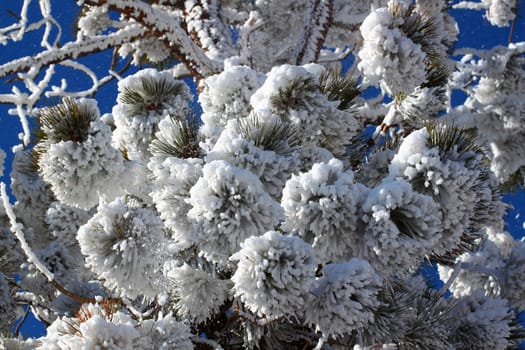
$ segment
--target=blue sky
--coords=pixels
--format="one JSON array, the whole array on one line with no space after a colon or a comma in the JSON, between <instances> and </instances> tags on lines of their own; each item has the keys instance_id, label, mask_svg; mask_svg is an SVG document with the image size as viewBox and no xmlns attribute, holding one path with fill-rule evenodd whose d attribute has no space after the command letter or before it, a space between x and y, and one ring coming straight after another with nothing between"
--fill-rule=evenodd
<instances>
[{"instance_id":1,"label":"blue sky","mask_svg":"<svg viewBox=\"0 0 525 350\"><path fill-rule=\"evenodd\" d=\"M498 45L506 45L509 32L509 28L497 28L490 25L487 20L482 18L482 13L478 11L453 10L452 14L458 19L460 28L459 40L456 46L462 47L488 48ZM8 106L0 104L0 145L8 154L8 158L5 164L5 174L9 174L11 158L9 148L18 143L17 135L21 130L18 118L7 115ZM525 218L525 197L522 190L505 196L505 200L515 207L509 211L506 219L509 231L516 237L522 237L525 232L523 225ZM32 54L40 50L39 44L41 32L37 32L30 36L34 40L28 40L1 48L0 53L0 65L14 58ZM74 0L53 0L52 5L58 12L57 20L63 25L63 40L70 40L73 33L72 26L73 17L77 10ZM102 113L110 112L116 98L116 88L114 84L110 84L102 89L96 96ZM20 2L2 0L0 6L0 26L4 26L8 23L12 23L13 18L6 10L10 10L16 13ZM23 325L21 332L24 336L38 336L44 334L43 325L31 319ZM88 65L102 71L108 68L104 62L109 62L108 53L82 59ZM522 14L514 34L514 41L525 41L525 35L524 14ZM67 73L74 80L69 82L80 89L87 86L88 81L76 75ZM12 85L0 82L0 94L8 92ZM8 176L4 175L0 180L8 182ZM525 13L525 6L520 11ZM33 6L37 6L37 2L33 2Z\"/></svg>"}]
</instances>

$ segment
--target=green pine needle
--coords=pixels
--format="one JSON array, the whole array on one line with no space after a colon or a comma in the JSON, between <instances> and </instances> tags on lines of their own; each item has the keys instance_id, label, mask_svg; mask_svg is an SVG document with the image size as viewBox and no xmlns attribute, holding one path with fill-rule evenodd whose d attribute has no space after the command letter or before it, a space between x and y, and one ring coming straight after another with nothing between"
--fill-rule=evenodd
<instances>
[{"instance_id":1,"label":"green pine needle","mask_svg":"<svg viewBox=\"0 0 525 350\"><path fill-rule=\"evenodd\" d=\"M438 61L432 61L427 64L427 73L426 75L427 81L421 85L423 88L428 87L426 88L439 87L443 87L447 84L449 75L449 70L442 62ZM444 93L444 90L440 90L439 93Z\"/></svg>"},{"instance_id":2,"label":"green pine needle","mask_svg":"<svg viewBox=\"0 0 525 350\"><path fill-rule=\"evenodd\" d=\"M145 206L143 201L137 197L130 195L125 196L127 211L130 215L122 215L116 218L116 219L112 226L113 226L114 233L111 238L111 242L110 246L112 246L120 241L124 240L129 237L133 230L134 226L134 219L135 215L132 215L140 208L144 208ZM100 225L98 222L94 225Z\"/></svg>"},{"instance_id":3,"label":"green pine needle","mask_svg":"<svg viewBox=\"0 0 525 350\"><path fill-rule=\"evenodd\" d=\"M431 14L427 13L417 13L415 5L410 5L406 10L400 5L395 5L392 9L392 13L395 18L403 18L403 23L400 28L406 36L415 43L420 45L422 50L427 56L427 81L421 87L436 87L443 86L448 82L449 71L443 60L441 49L441 40L437 24Z\"/></svg>"},{"instance_id":4,"label":"green pine needle","mask_svg":"<svg viewBox=\"0 0 525 350\"><path fill-rule=\"evenodd\" d=\"M9 255L13 254L13 252L9 251L15 247L10 247L2 245L3 246L0 246L0 278L2 273L7 274L11 274L19 272L18 268L20 264L13 264L13 258Z\"/></svg>"},{"instance_id":5,"label":"green pine needle","mask_svg":"<svg viewBox=\"0 0 525 350\"><path fill-rule=\"evenodd\" d=\"M463 129L452 126L445 127L445 125L441 123L430 123L426 125L429 136L428 141L429 147L438 147L442 158L448 158L454 155L462 155L468 152L479 153L482 151L475 141L476 134L471 130Z\"/></svg>"},{"instance_id":6,"label":"green pine needle","mask_svg":"<svg viewBox=\"0 0 525 350\"><path fill-rule=\"evenodd\" d=\"M129 234L132 230L133 229L132 225L132 221L131 217L127 217L127 218L122 217L113 224L113 226L114 234L112 238L112 243L115 244L122 240L124 240Z\"/></svg>"},{"instance_id":7,"label":"green pine needle","mask_svg":"<svg viewBox=\"0 0 525 350\"><path fill-rule=\"evenodd\" d=\"M346 153L350 164L353 170L357 172L367 163L369 163L375 153L383 152L389 150L396 150L400 144L400 138L389 136L391 135L382 136L376 139L373 138L365 134L361 134L352 139Z\"/></svg>"},{"instance_id":8,"label":"green pine needle","mask_svg":"<svg viewBox=\"0 0 525 350\"><path fill-rule=\"evenodd\" d=\"M423 239L426 237L420 231L417 226L418 223L411 217L407 217L404 209L400 208L396 208L390 212L390 217L391 221L395 224L398 229L400 234L408 237L412 239Z\"/></svg>"},{"instance_id":9,"label":"green pine needle","mask_svg":"<svg viewBox=\"0 0 525 350\"><path fill-rule=\"evenodd\" d=\"M159 79L148 77L142 77L140 80L140 88L136 89L128 88L124 88L123 92L119 94L118 101L131 107L131 113L134 115L140 115L147 114L152 111L159 112L172 97L184 93L184 84L178 81L172 81L165 77Z\"/></svg>"},{"instance_id":10,"label":"green pine needle","mask_svg":"<svg viewBox=\"0 0 525 350\"><path fill-rule=\"evenodd\" d=\"M39 176L38 173L39 166L38 165L38 160L43 150L33 148L22 156L25 158L23 162L18 162L16 168L18 172L30 177L35 177Z\"/></svg>"},{"instance_id":11,"label":"green pine needle","mask_svg":"<svg viewBox=\"0 0 525 350\"><path fill-rule=\"evenodd\" d=\"M203 156L202 151L199 146L199 126L200 126L198 118L195 114L191 114L188 119L186 119L171 117L171 121L173 126L170 134L153 140L150 147L150 150L153 155L160 156L170 156L180 158L199 158Z\"/></svg>"},{"instance_id":12,"label":"green pine needle","mask_svg":"<svg viewBox=\"0 0 525 350\"><path fill-rule=\"evenodd\" d=\"M440 255L435 254L428 257L429 261L432 263L437 263L446 266L455 266L457 258L461 255L467 252L474 252L478 250L483 240L482 231L469 231L461 235L459 244L453 249L449 250L444 253Z\"/></svg>"},{"instance_id":13,"label":"green pine needle","mask_svg":"<svg viewBox=\"0 0 525 350\"><path fill-rule=\"evenodd\" d=\"M98 118L98 111L92 110L85 104L80 103L69 97L64 97L61 103L51 107L42 108L39 112L37 119L38 127L34 135L36 142L36 146L30 151L31 165L28 164L27 174L40 169L39 162L42 156L47 150L47 143L56 143L64 141L69 141L81 143L87 140L89 133L90 124ZM34 166L34 169L28 168Z\"/></svg>"},{"instance_id":14,"label":"green pine needle","mask_svg":"<svg viewBox=\"0 0 525 350\"><path fill-rule=\"evenodd\" d=\"M470 158L468 154L472 155L481 153L481 149L475 142L476 135L472 130L458 128L454 126L448 127L441 123L426 124L429 135L428 141L429 147L438 147L440 152L440 157L444 160L465 161ZM460 244L455 248L441 255L435 255L430 257L431 261L440 263L446 265L454 265L456 257L466 252L476 251L481 241L479 230L473 230L469 229L464 232L460 238ZM486 175L482 170L480 175L479 182L485 184L487 180L482 177ZM414 185L414 187L423 188L422 179ZM490 209L488 207L479 208L483 213ZM483 215L475 215L474 218L483 218ZM498 197L499 193L494 192L494 196ZM473 218L473 224L477 221Z\"/></svg>"},{"instance_id":15,"label":"green pine needle","mask_svg":"<svg viewBox=\"0 0 525 350\"><path fill-rule=\"evenodd\" d=\"M272 121L261 121L258 116L254 114L248 118L240 119L237 125L237 132L246 139L252 141L256 146L266 150L270 150L280 155L287 155L295 151L301 142L300 138L296 131L296 128L290 123L286 122L282 122L276 119Z\"/></svg>"},{"instance_id":16,"label":"green pine needle","mask_svg":"<svg viewBox=\"0 0 525 350\"><path fill-rule=\"evenodd\" d=\"M353 99L359 95L360 91L357 87L357 82L349 77L347 76L342 76L337 72L333 70L325 70L320 76L318 81L319 87L323 94L331 101L339 101L338 109L345 110L351 106Z\"/></svg>"},{"instance_id":17,"label":"green pine needle","mask_svg":"<svg viewBox=\"0 0 525 350\"><path fill-rule=\"evenodd\" d=\"M279 88L277 95L271 96L271 103L276 109L285 113L291 110L297 110L306 109L312 102L310 96L314 93L319 91L319 88L312 77L300 77L290 81L290 83L284 88Z\"/></svg>"},{"instance_id":18,"label":"green pine needle","mask_svg":"<svg viewBox=\"0 0 525 350\"><path fill-rule=\"evenodd\" d=\"M39 128L36 134L37 141L48 141L52 143L56 143L63 141L84 142L87 138L89 134L89 129L91 122L95 121L98 115L81 104L70 98L64 98L61 103L52 107L44 108L39 112L38 119Z\"/></svg>"},{"instance_id":19,"label":"green pine needle","mask_svg":"<svg viewBox=\"0 0 525 350\"><path fill-rule=\"evenodd\" d=\"M422 13L417 13L415 6L412 5L404 12L398 8L394 10L394 17L401 17L405 20L401 26L401 30L415 43L421 45L421 48L432 61L439 60L441 56L440 52L435 45L440 43L440 37L437 25L436 25L435 21L430 14Z\"/></svg>"}]
</instances>

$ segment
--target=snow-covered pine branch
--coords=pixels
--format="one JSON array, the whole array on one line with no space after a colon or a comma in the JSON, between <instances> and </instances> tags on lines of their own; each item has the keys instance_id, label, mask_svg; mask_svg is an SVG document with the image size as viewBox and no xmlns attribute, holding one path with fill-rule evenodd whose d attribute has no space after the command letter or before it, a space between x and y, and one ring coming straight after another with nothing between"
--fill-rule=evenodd
<instances>
[{"instance_id":1,"label":"snow-covered pine branch","mask_svg":"<svg viewBox=\"0 0 525 350\"><path fill-rule=\"evenodd\" d=\"M250 0L80 0L75 37L67 39L55 0L25 1L0 32L0 44L7 45L41 34L35 55L9 57L0 67L7 91L0 90L0 102L11 106L10 113L19 116L24 130L23 145L14 149L8 192L3 182L0 215L0 347L8 349L444 349L514 349L525 341L525 330L520 321L525 295L525 243L505 231L506 206L500 191L524 184L525 154L525 43L505 43L488 49L453 48L462 22L450 14L451 7L482 11L492 24L517 26L515 1L365 0ZM18 338L20 306L25 305L46 327L46 335L36 339ZM63 67L89 78L89 87L79 87L74 74L64 77ZM8 146L2 144L0 175L8 168ZM115 100L93 95L102 87L113 89ZM113 50L108 62L99 62L97 53ZM434 277L422 276L422 268L435 268ZM48 104L44 97L62 98Z\"/></svg>"}]
</instances>

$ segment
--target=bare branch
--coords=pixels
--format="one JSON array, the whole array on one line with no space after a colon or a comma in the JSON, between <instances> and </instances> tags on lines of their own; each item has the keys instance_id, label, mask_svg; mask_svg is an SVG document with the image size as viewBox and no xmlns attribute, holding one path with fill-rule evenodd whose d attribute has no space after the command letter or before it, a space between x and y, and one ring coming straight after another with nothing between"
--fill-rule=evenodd
<instances>
[{"instance_id":1,"label":"bare branch","mask_svg":"<svg viewBox=\"0 0 525 350\"><path fill-rule=\"evenodd\" d=\"M515 31L516 26L517 16L512 20L511 26L508 37L508 42L509 44L513 42L513 35Z\"/></svg>"},{"instance_id":2,"label":"bare branch","mask_svg":"<svg viewBox=\"0 0 525 350\"><path fill-rule=\"evenodd\" d=\"M15 337L18 337L20 332L20 329L25 322L30 311L30 308L28 304L27 307L21 319L17 325L14 332Z\"/></svg>"}]
</instances>

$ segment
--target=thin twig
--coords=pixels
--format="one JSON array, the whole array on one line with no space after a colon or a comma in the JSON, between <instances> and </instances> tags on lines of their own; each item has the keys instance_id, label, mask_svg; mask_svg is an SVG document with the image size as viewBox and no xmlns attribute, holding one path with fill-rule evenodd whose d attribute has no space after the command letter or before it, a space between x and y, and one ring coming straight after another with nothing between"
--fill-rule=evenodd
<instances>
[{"instance_id":1,"label":"thin twig","mask_svg":"<svg viewBox=\"0 0 525 350\"><path fill-rule=\"evenodd\" d=\"M115 71L118 59L119 56L118 51L120 47L121 46L116 46L118 47L114 47L113 50L112 57L110 65L110 70L111 70Z\"/></svg>"},{"instance_id":2,"label":"thin twig","mask_svg":"<svg viewBox=\"0 0 525 350\"><path fill-rule=\"evenodd\" d=\"M6 13L13 17L18 21L22 21L22 18L17 14L13 11L9 9L5 9Z\"/></svg>"},{"instance_id":3,"label":"thin twig","mask_svg":"<svg viewBox=\"0 0 525 350\"><path fill-rule=\"evenodd\" d=\"M300 38L295 48L296 54L295 61L299 65L317 61L333 18L333 1L331 0L323 1L318 0L309 2L307 14L307 21L304 33Z\"/></svg>"},{"instance_id":4,"label":"thin twig","mask_svg":"<svg viewBox=\"0 0 525 350\"><path fill-rule=\"evenodd\" d=\"M110 74L110 78L107 79L102 81L101 83L97 85L97 89L91 94L90 95L91 98L94 98L96 94L102 86L104 86L118 78L130 68L133 60L133 58L130 58L120 70L116 72L113 72L116 74Z\"/></svg>"},{"instance_id":5,"label":"thin twig","mask_svg":"<svg viewBox=\"0 0 525 350\"><path fill-rule=\"evenodd\" d=\"M327 341L328 340L328 336L325 334L323 334L318 340L318 342L314 350L321 350L323 346Z\"/></svg>"},{"instance_id":6,"label":"thin twig","mask_svg":"<svg viewBox=\"0 0 525 350\"><path fill-rule=\"evenodd\" d=\"M438 292L439 295L443 296L450 287L461 271L462 270L466 270L476 272L487 275L492 276L501 284L502 284L504 276L502 273L496 270L466 262L460 262L456 264L451 275L447 281Z\"/></svg>"},{"instance_id":7,"label":"thin twig","mask_svg":"<svg viewBox=\"0 0 525 350\"><path fill-rule=\"evenodd\" d=\"M71 42L59 48L44 51L32 56L28 56L14 60L0 66L0 78L13 74L29 70L39 70L43 67L62 62L72 58L76 58L103 51L109 48L137 40L142 37L147 33L146 29L135 26L131 26L111 34L87 38L81 41Z\"/></svg>"},{"instance_id":8,"label":"thin twig","mask_svg":"<svg viewBox=\"0 0 525 350\"><path fill-rule=\"evenodd\" d=\"M513 35L515 30L517 18L517 16L513 19L509 33L508 40L508 42L509 44L513 42Z\"/></svg>"},{"instance_id":9,"label":"thin twig","mask_svg":"<svg viewBox=\"0 0 525 350\"><path fill-rule=\"evenodd\" d=\"M30 306L28 304L27 307L22 318L18 324L17 325L14 332L15 337L18 337L20 332L20 329L23 324L26 320L29 314L30 310Z\"/></svg>"}]
</instances>

